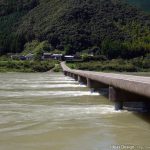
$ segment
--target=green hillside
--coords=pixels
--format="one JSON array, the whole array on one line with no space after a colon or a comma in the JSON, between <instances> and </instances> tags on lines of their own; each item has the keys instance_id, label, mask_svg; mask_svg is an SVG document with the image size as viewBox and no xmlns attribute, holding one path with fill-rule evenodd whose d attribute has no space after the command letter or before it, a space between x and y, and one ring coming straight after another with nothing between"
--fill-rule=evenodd
<instances>
[{"instance_id":1,"label":"green hillside","mask_svg":"<svg viewBox=\"0 0 150 150\"><path fill-rule=\"evenodd\" d=\"M19 21L21 21L22 17L26 15L29 11L36 7L39 3L39 1L37 0L0 0L0 52L1 54L9 52L13 52L14 50L19 51L20 51L24 48L23 47L24 42L22 43L19 38L20 35L17 35L16 32L19 25Z\"/></svg>"},{"instance_id":2,"label":"green hillside","mask_svg":"<svg viewBox=\"0 0 150 150\"><path fill-rule=\"evenodd\" d=\"M127 0L128 2L134 5L143 10L147 12L150 12L150 1L148 0Z\"/></svg>"},{"instance_id":3,"label":"green hillside","mask_svg":"<svg viewBox=\"0 0 150 150\"><path fill-rule=\"evenodd\" d=\"M32 43L33 40L37 40L40 42L47 40L50 44L51 50L56 49L64 50L67 53L73 53L83 51L87 52L92 51L98 55L105 55L109 58L121 57L125 58L129 58L136 57L144 55L150 51L150 15L141 12L135 8L128 5L119 0L50 0L22 0L22 4L18 3L19 0L13 0L14 5L10 4L13 2L10 0L4 0L0 2L0 7L5 9L1 11L0 22L0 49L1 53L12 52L21 52L24 48L24 43ZM14 7L8 9L10 5ZM6 7L2 7L5 3Z\"/></svg>"}]
</instances>

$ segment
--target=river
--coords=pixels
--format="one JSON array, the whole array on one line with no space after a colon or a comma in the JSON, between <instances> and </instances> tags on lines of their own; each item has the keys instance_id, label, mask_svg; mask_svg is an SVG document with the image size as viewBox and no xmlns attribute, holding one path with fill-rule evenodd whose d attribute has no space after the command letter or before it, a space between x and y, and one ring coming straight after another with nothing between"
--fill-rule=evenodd
<instances>
[{"instance_id":1,"label":"river","mask_svg":"<svg viewBox=\"0 0 150 150\"><path fill-rule=\"evenodd\" d=\"M88 88L69 78L60 73L0 73L0 150L119 150L123 149L125 150L129 149L142 150L150 150L149 145L150 147L150 120L148 115L143 116L139 114L125 111L116 112L114 109L114 105L106 98L98 93L91 93Z\"/></svg>"}]
</instances>

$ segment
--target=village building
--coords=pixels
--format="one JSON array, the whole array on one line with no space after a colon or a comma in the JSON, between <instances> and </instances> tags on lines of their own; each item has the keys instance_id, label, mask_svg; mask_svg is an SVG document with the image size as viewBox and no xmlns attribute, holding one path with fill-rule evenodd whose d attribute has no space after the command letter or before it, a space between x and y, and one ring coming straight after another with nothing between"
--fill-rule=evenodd
<instances>
[{"instance_id":1,"label":"village building","mask_svg":"<svg viewBox=\"0 0 150 150\"><path fill-rule=\"evenodd\" d=\"M43 53L42 60L45 60L52 59L52 54L50 53Z\"/></svg>"},{"instance_id":2,"label":"village building","mask_svg":"<svg viewBox=\"0 0 150 150\"><path fill-rule=\"evenodd\" d=\"M31 53L30 53L25 56L26 58L26 60L33 60L35 55Z\"/></svg>"},{"instance_id":3,"label":"village building","mask_svg":"<svg viewBox=\"0 0 150 150\"><path fill-rule=\"evenodd\" d=\"M63 58L63 54L52 54L51 57L56 60L62 60Z\"/></svg>"},{"instance_id":4,"label":"village building","mask_svg":"<svg viewBox=\"0 0 150 150\"><path fill-rule=\"evenodd\" d=\"M23 56L19 56L19 59L22 60L26 60L26 57L22 55Z\"/></svg>"},{"instance_id":5,"label":"village building","mask_svg":"<svg viewBox=\"0 0 150 150\"><path fill-rule=\"evenodd\" d=\"M18 53L9 53L10 58L13 60L25 60L26 59L25 56L21 55Z\"/></svg>"},{"instance_id":6,"label":"village building","mask_svg":"<svg viewBox=\"0 0 150 150\"><path fill-rule=\"evenodd\" d=\"M71 55L65 55L64 58L64 60L69 61L74 60L75 57Z\"/></svg>"}]
</instances>

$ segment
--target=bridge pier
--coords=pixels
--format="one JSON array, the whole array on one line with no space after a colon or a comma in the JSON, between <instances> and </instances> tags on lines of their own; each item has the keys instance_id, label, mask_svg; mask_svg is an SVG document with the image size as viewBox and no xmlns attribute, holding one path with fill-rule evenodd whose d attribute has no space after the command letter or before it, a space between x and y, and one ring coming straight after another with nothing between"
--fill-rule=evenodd
<instances>
[{"instance_id":1,"label":"bridge pier","mask_svg":"<svg viewBox=\"0 0 150 150\"><path fill-rule=\"evenodd\" d=\"M109 89L109 99L110 101L114 101L115 105L115 110L122 110L123 108L123 102L121 97L119 97L118 92L115 88L110 86Z\"/></svg>"},{"instance_id":2,"label":"bridge pier","mask_svg":"<svg viewBox=\"0 0 150 150\"><path fill-rule=\"evenodd\" d=\"M67 72L65 71L64 70L64 75L67 76Z\"/></svg>"},{"instance_id":3,"label":"bridge pier","mask_svg":"<svg viewBox=\"0 0 150 150\"><path fill-rule=\"evenodd\" d=\"M78 80L78 75L68 72L64 71L64 75L67 76L68 76L75 79L77 82Z\"/></svg>"},{"instance_id":4,"label":"bridge pier","mask_svg":"<svg viewBox=\"0 0 150 150\"><path fill-rule=\"evenodd\" d=\"M74 78L74 74L72 72L71 74L71 78Z\"/></svg>"},{"instance_id":5,"label":"bridge pier","mask_svg":"<svg viewBox=\"0 0 150 150\"><path fill-rule=\"evenodd\" d=\"M69 72L67 72L67 76L71 77L71 73Z\"/></svg>"},{"instance_id":6,"label":"bridge pier","mask_svg":"<svg viewBox=\"0 0 150 150\"><path fill-rule=\"evenodd\" d=\"M136 94L128 92L128 91L123 90L110 86L109 89L109 100L114 101L115 103L115 109L118 110L126 109L127 110L133 110L146 111L150 111L150 105L149 98L145 97L141 95Z\"/></svg>"},{"instance_id":7,"label":"bridge pier","mask_svg":"<svg viewBox=\"0 0 150 150\"><path fill-rule=\"evenodd\" d=\"M73 79L74 77L75 81L78 81L78 75L74 74L73 75Z\"/></svg>"},{"instance_id":8,"label":"bridge pier","mask_svg":"<svg viewBox=\"0 0 150 150\"><path fill-rule=\"evenodd\" d=\"M87 79L84 77L78 75L78 82L82 84L86 84L85 85L87 84Z\"/></svg>"},{"instance_id":9,"label":"bridge pier","mask_svg":"<svg viewBox=\"0 0 150 150\"><path fill-rule=\"evenodd\" d=\"M74 78L74 74L73 73L69 73L69 77Z\"/></svg>"},{"instance_id":10,"label":"bridge pier","mask_svg":"<svg viewBox=\"0 0 150 150\"><path fill-rule=\"evenodd\" d=\"M108 85L106 85L100 82L98 82L94 80L87 78L87 87L94 90L95 91L99 91L100 89L104 89L108 88Z\"/></svg>"}]
</instances>

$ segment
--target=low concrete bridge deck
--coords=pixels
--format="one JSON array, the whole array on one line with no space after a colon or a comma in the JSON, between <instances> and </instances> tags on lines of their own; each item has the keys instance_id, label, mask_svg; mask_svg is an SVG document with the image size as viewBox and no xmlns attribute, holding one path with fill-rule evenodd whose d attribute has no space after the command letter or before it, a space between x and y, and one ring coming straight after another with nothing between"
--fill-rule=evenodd
<instances>
[{"instance_id":1,"label":"low concrete bridge deck","mask_svg":"<svg viewBox=\"0 0 150 150\"><path fill-rule=\"evenodd\" d=\"M116 109L122 109L123 107L123 102L141 102L143 103L143 107L149 110L150 108L150 77L137 76L120 74L110 73L104 73L91 71L87 71L77 70L71 69L65 65L65 62L62 62L61 64L64 74L68 76L73 77L74 79L84 83L90 88L96 89L105 88L109 88L109 99L115 101L117 104Z\"/></svg>"}]
</instances>

